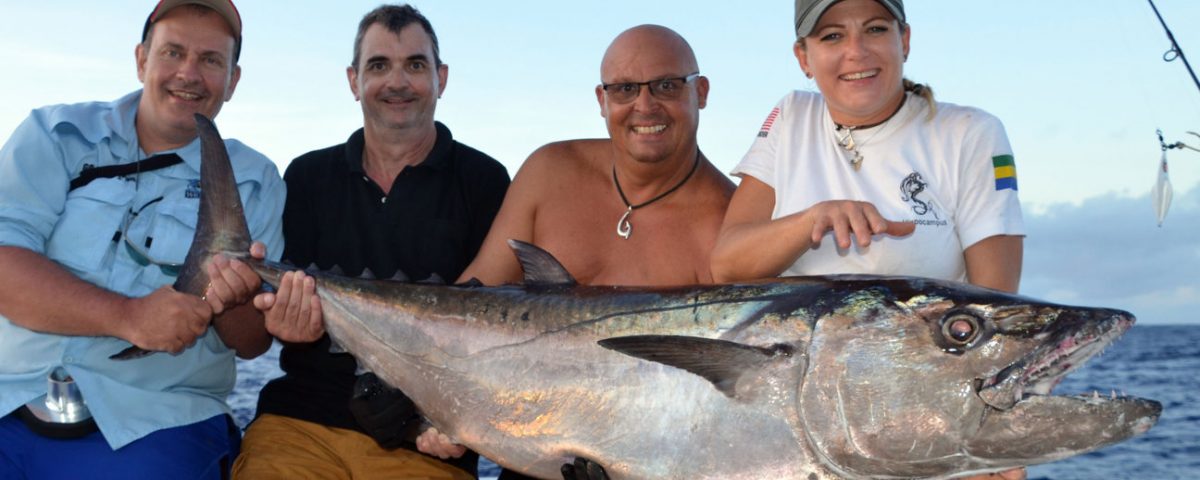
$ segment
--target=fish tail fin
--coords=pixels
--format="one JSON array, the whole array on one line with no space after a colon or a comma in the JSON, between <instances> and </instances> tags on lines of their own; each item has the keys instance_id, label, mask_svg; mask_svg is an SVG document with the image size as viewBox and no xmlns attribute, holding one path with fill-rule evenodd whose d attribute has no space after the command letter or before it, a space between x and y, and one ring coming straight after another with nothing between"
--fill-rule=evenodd
<instances>
[{"instance_id":1,"label":"fish tail fin","mask_svg":"<svg viewBox=\"0 0 1200 480\"><path fill-rule=\"evenodd\" d=\"M224 142L212 121L200 114L196 114L197 131L201 140L201 159L199 212L193 240L180 273L173 286L178 291L203 297L210 280L204 268L205 262L215 254L227 252L234 256L247 255L251 244L251 240L230 159ZM109 358L116 360L124 360L140 358L153 353L132 345Z\"/></svg>"},{"instance_id":2,"label":"fish tail fin","mask_svg":"<svg viewBox=\"0 0 1200 480\"><path fill-rule=\"evenodd\" d=\"M248 255L251 239L231 162L224 142L212 121L200 114L196 114L197 131L201 140L201 158L199 213L192 244L187 254L183 269L174 286L176 290L202 296L209 280L202 265L215 254L228 252L234 256Z\"/></svg>"}]
</instances>

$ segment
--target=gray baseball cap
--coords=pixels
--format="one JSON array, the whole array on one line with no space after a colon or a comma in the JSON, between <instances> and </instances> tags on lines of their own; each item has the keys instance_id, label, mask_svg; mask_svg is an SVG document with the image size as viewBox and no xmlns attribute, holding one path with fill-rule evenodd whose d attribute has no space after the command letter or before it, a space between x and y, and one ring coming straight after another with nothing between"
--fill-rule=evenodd
<instances>
[{"instance_id":1,"label":"gray baseball cap","mask_svg":"<svg viewBox=\"0 0 1200 480\"><path fill-rule=\"evenodd\" d=\"M798 38L806 37L811 34L819 19L827 9L840 0L795 0L795 9L794 24ZM901 24L906 22L902 0L876 0L888 10Z\"/></svg>"}]
</instances>

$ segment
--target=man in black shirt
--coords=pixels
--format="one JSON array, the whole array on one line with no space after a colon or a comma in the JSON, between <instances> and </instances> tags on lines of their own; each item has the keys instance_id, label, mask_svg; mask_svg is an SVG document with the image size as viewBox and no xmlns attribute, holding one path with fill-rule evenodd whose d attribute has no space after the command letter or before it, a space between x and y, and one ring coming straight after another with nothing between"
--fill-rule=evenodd
<instances>
[{"instance_id":1,"label":"man in black shirt","mask_svg":"<svg viewBox=\"0 0 1200 480\"><path fill-rule=\"evenodd\" d=\"M439 57L437 39L427 19L408 5L379 7L362 18L356 39L353 65L346 70L352 91L363 107L364 127L352 134L346 143L302 155L291 163L284 176L289 191L284 212L284 260L303 267L312 264L322 269L339 268L350 277L368 270L381 279L401 273L417 281L434 275L451 281L457 278L476 254L505 195L509 177L504 167L491 157L453 140L449 128L433 120L437 98L444 90L448 70ZM286 273L276 294L259 294L254 304L266 312L266 330L284 343L280 365L286 375L272 381L261 391L256 420L250 425L234 468L235 478L274 478L293 473L330 478L474 478L477 454L443 462L420 453L397 434L412 414L397 407L406 399L398 392L360 378L356 389L356 361L347 353L330 353L330 341L322 327L320 306L312 279L301 272ZM368 391L384 397L373 402L358 397L352 410L351 397L357 391Z\"/></svg>"}]
</instances>

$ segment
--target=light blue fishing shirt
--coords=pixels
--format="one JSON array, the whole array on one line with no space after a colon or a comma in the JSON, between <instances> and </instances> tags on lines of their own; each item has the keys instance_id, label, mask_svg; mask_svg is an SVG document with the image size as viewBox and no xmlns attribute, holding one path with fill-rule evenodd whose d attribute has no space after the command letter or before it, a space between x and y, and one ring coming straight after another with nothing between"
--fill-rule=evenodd
<instances>
[{"instance_id":1,"label":"light blue fishing shirt","mask_svg":"<svg viewBox=\"0 0 1200 480\"><path fill-rule=\"evenodd\" d=\"M142 267L117 235L126 224L128 237L142 245L151 237L146 253L157 262L182 263L192 240L197 217L199 192L200 140L173 151L184 162L163 169L115 178L100 178L69 193L69 182L85 168L132 163L147 156L138 147L134 122L141 90L115 101L48 106L34 110L0 149L0 245L22 247L44 255L87 282L132 297L144 296L176 279L152 263ZM235 357L211 328L181 355L156 354L133 360L113 361L108 358L131 344L115 337L65 336L35 332L19 326L0 315L0 415L6 415L47 392L47 374L61 364L74 379L107 442L114 450L157 430L195 423L231 411L224 401L235 385ZM274 259L283 251L281 222L286 189L275 165L266 157L236 140L226 140L252 238L263 242Z\"/></svg>"}]
</instances>

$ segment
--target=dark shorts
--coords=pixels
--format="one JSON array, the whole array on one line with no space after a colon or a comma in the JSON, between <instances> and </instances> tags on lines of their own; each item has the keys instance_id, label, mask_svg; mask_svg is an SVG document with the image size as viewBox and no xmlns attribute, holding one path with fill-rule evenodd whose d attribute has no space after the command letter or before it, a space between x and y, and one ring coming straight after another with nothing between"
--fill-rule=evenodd
<instances>
[{"instance_id":1,"label":"dark shorts","mask_svg":"<svg viewBox=\"0 0 1200 480\"><path fill-rule=\"evenodd\" d=\"M77 439L59 440L43 437L30 431L14 413L0 418L0 480L67 479L106 479L154 478L219 480L228 477L230 465L240 449L240 432L225 414L194 424L156 431L115 451L111 449L98 431Z\"/></svg>"}]
</instances>

